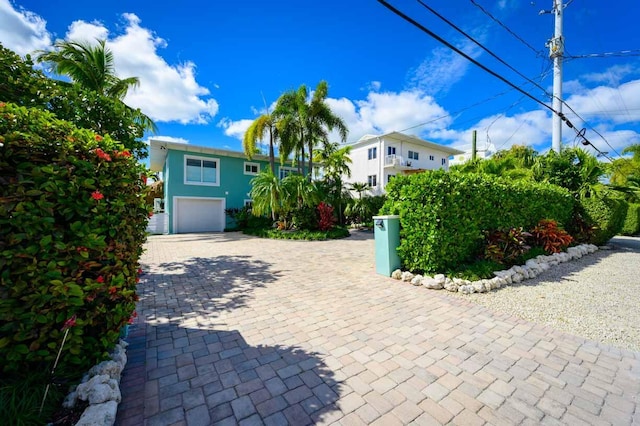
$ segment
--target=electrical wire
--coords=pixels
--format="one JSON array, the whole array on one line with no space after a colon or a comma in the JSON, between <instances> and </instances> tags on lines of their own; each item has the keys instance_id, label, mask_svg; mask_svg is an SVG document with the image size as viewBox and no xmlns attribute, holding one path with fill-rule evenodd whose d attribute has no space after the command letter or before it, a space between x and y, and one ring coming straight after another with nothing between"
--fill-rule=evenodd
<instances>
[{"instance_id":1,"label":"electrical wire","mask_svg":"<svg viewBox=\"0 0 640 426\"><path fill-rule=\"evenodd\" d=\"M558 116L570 128L577 132L579 132L575 127L562 112L557 111L553 108L516 85L504 77L476 60L424 26L392 5L385 0L379 0L377 1L398 16L410 23L425 33L460 55L488 73L497 78L506 84ZM593 144L583 135L582 138L582 144L591 146L603 156L612 162L614 161Z\"/></svg>"},{"instance_id":2,"label":"electrical wire","mask_svg":"<svg viewBox=\"0 0 640 426\"><path fill-rule=\"evenodd\" d=\"M478 8L486 15L503 28L515 38L531 50L538 56L544 57L544 51L536 49L530 44L504 24L499 19L495 17L474 0L470 0L472 4L473 4Z\"/></svg>"}]
</instances>

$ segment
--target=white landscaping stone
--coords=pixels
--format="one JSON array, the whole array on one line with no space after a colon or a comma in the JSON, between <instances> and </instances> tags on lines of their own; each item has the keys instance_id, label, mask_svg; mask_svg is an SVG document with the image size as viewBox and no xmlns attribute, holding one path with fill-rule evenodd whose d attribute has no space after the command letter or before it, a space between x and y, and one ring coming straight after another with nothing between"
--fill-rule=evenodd
<instances>
[{"instance_id":1,"label":"white landscaping stone","mask_svg":"<svg viewBox=\"0 0 640 426\"><path fill-rule=\"evenodd\" d=\"M418 286L422 285L423 277L424 276L417 274L419 275L415 275L410 282L411 284L415 286Z\"/></svg>"},{"instance_id":2,"label":"white landscaping stone","mask_svg":"<svg viewBox=\"0 0 640 426\"><path fill-rule=\"evenodd\" d=\"M112 379L119 380L123 369L124 365L119 363L115 361L110 360L108 361L104 361L91 368L88 373L90 377L102 375L108 375Z\"/></svg>"},{"instance_id":3,"label":"white landscaping stone","mask_svg":"<svg viewBox=\"0 0 640 426\"><path fill-rule=\"evenodd\" d=\"M429 289L433 289L438 290L443 288L445 284L438 281L434 278L426 277L428 278L423 279L423 286Z\"/></svg>"},{"instance_id":4,"label":"white landscaping stone","mask_svg":"<svg viewBox=\"0 0 640 426\"><path fill-rule=\"evenodd\" d=\"M90 405L84 412L75 426L111 426L115 423L118 403L114 401L109 401L101 404Z\"/></svg>"},{"instance_id":5,"label":"white landscaping stone","mask_svg":"<svg viewBox=\"0 0 640 426\"><path fill-rule=\"evenodd\" d=\"M93 377L88 381L79 385L76 390L79 399L87 401L91 404L100 404L109 401L114 401L118 403L121 401L121 394L119 388L118 383L115 379L111 379L109 375L98 375Z\"/></svg>"},{"instance_id":6,"label":"white landscaping stone","mask_svg":"<svg viewBox=\"0 0 640 426\"><path fill-rule=\"evenodd\" d=\"M414 277L414 274L408 271L403 271L401 277L402 281L406 282L410 282Z\"/></svg>"},{"instance_id":7,"label":"white landscaping stone","mask_svg":"<svg viewBox=\"0 0 640 426\"><path fill-rule=\"evenodd\" d=\"M391 278L398 280L400 280L402 277L402 271L399 269L397 269L393 271L391 275Z\"/></svg>"},{"instance_id":8,"label":"white landscaping stone","mask_svg":"<svg viewBox=\"0 0 640 426\"><path fill-rule=\"evenodd\" d=\"M436 281L444 285L446 278L444 274L438 274L433 277L433 279Z\"/></svg>"}]
</instances>

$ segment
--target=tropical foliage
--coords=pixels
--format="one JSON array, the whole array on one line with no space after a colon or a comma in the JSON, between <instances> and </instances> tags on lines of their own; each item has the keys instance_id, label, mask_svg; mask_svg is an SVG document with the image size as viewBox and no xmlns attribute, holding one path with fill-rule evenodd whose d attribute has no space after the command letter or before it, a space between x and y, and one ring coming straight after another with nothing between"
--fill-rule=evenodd
<instances>
[{"instance_id":1,"label":"tropical foliage","mask_svg":"<svg viewBox=\"0 0 640 426\"><path fill-rule=\"evenodd\" d=\"M138 77L119 78L116 74L113 53L106 46L106 40L96 40L96 43L69 41L59 41L55 43L53 51L40 51L37 57L38 62L44 62L50 65L53 72L69 77L74 83L83 88L112 99L122 101L130 89L139 86L139 81ZM130 113L134 115L137 121L147 130L157 131L156 127L151 119L138 110L130 109Z\"/></svg>"},{"instance_id":2,"label":"tropical foliage","mask_svg":"<svg viewBox=\"0 0 640 426\"><path fill-rule=\"evenodd\" d=\"M121 100L109 97L77 85L47 78L41 71L35 69L30 58L23 59L12 51L0 45L0 101L11 102L18 105L36 108L51 112L58 118L72 123L78 127L92 130L101 135L108 135L119 142L137 158L141 159L147 156L147 145L141 140L147 127L138 110L134 110L125 105Z\"/></svg>"}]
</instances>

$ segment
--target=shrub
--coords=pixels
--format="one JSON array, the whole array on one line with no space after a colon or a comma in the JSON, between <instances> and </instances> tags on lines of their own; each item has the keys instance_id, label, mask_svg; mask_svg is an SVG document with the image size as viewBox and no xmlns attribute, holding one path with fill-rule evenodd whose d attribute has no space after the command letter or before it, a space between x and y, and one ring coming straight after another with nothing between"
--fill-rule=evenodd
<instances>
[{"instance_id":1,"label":"shrub","mask_svg":"<svg viewBox=\"0 0 640 426\"><path fill-rule=\"evenodd\" d=\"M582 213L588 223L594 225L596 229L590 241L589 242L598 245L604 245L613 237L622 231L626 216L628 207L628 203L621 199L615 198L606 193L600 196L581 199L580 204L582 209Z\"/></svg>"},{"instance_id":2,"label":"shrub","mask_svg":"<svg viewBox=\"0 0 640 426\"><path fill-rule=\"evenodd\" d=\"M284 230L260 228L251 228L244 231L246 234L266 238L277 239L300 240L309 240L318 241L344 238L350 235L349 231L343 227L335 227L327 231L295 230Z\"/></svg>"},{"instance_id":3,"label":"shrub","mask_svg":"<svg viewBox=\"0 0 640 426\"><path fill-rule=\"evenodd\" d=\"M621 233L624 235L634 235L640 232L640 204L629 204L629 206Z\"/></svg>"},{"instance_id":4,"label":"shrub","mask_svg":"<svg viewBox=\"0 0 640 426\"><path fill-rule=\"evenodd\" d=\"M233 208L225 209L225 213L234 221L235 225L232 229L237 230L243 230L247 228L249 223L249 219L251 216L251 207L245 206L241 208Z\"/></svg>"},{"instance_id":5,"label":"shrub","mask_svg":"<svg viewBox=\"0 0 640 426\"><path fill-rule=\"evenodd\" d=\"M45 111L0 103L0 356L3 373L50 367L62 339L61 327L69 317L77 316L76 326L71 328L60 361L61 371L82 372L103 358L117 341L120 328L127 323L135 307L139 260L151 206L145 203L144 167L121 145L112 140L55 118Z\"/></svg>"},{"instance_id":6,"label":"shrub","mask_svg":"<svg viewBox=\"0 0 640 426\"><path fill-rule=\"evenodd\" d=\"M499 230L487 233L483 258L501 264L513 264L513 261L526 253L531 248L527 243L527 239L531 237L530 233L526 232L521 228L511 228L507 230Z\"/></svg>"},{"instance_id":7,"label":"shrub","mask_svg":"<svg viewBox=\"0 0 640 426\"><path fill-rule=\"evenodd\" d=\"M532 239L534 245L542 247L546 253L559 253L568 247L572 243L573 239L567 232L558 227L558 223L552 220L542 219L531 232Z\"/></svg>"},{"instance_id":8,"label":"shrub","mask_svg":"<svg viewBox=\"0 0 640 426\"><path fill-rule=\"evenodd\" d=\"M318 211L315 207L303 205L298 208L293 210L291 214L291 223L295 229L302 230L313 230L318 229L318 222L319 220Z\"/></svg>"},{"instance_id":9,"label":"shrub","mask_svg":"<svg viewBox=\"0 0 640 426\"><path fill-rule=\"evenodd\" d=\"M322 231L327 231L331 229L334 225L336 221L334 215L334 211L333 207L322 202L317 207L320 218L318 224L318 228Z\"/></svg>"},{"instance_id":10,"label":"shrub","mask_svg":"<svg viewBox=\"0 0 640 426\"><path fill-rule=\"evenodd\" d=\"M413 271L432 273L451 269L473 260L482 253L485 231L522 227L529 230L543 218L553 219L562 224L567 223L571 216L575 200L567 190L550 184L525 181L510 182L499 178L479 174L438 171L433 171L407 176L397 176L387 185L388 199L380 214L399 214L401 219L401 243L398 252L405 268Z\"/></svg>"}]
</instances>

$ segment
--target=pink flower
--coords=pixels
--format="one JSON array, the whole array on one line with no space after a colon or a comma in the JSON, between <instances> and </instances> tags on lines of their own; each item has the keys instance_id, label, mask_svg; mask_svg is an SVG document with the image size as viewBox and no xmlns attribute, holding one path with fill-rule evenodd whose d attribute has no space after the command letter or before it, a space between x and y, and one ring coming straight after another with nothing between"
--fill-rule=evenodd
<instances>
[{"instance_id":1,"label":"pink flower","mask_svg":"<svg viewBox=\"0 0 640 426\"><path fill-rule=\"evenodd\" d=\"M102 141L103 139L103 137L99 135L95 135L96 142L97 141Z\"/></svg>"},{"instance_id":2,"label":"pink flower","mask_svg":"<svg viewBox=\"0 0 640 426\"><path fill-rule=\"evenodd\" d=\"M103 276L99 276L96 280L96 282L100 283L104 283L105 281Z\"/></svg>"},{"instance_id":3,"label":"pink flower","mask_svg":"<svg viewBox=\"0 0 640 426\"><path fill-rule=\"evenodd\" d=\"M136 283L139 283L140 282L140 278L138 277L136 277Z\"/></svg>"},{"instance_id":4,"label":"pink flower","mask_svg":"<svg viewBox=\"0 0 640 426\"><path fill-rule=\"evenodd\" d=\"M96 190L91 195L91 197L95 200L100 200L104 198L104 196L100 191Z\"/></svg>"},{"instance_id":5,"label":"pink flower","mask_svg":"<svg viewBox=\"0 0 640 426\"><path fill-rule=\"evenodd\" d=\"M73 316L66 320L62 328L62 332L63 331L76 325L76 320L77 316L74 314Z\"/></svg>"}]
</instances>

